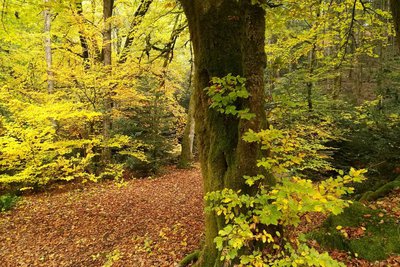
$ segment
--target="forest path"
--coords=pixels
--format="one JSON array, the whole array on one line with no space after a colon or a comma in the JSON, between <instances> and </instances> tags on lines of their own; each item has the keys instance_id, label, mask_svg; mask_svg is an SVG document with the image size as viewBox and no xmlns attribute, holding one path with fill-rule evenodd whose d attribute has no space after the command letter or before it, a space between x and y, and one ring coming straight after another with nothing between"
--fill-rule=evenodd
<instances>
[{"instance_id":1,"label":"forest path","mask_svg":"<svg viewBox=\"0 0 400 267\"><path fill-rule=\"evenodd\" d=\"M11 211L0 214L0 267L26 266L101 266L112 263L116 266L150 267L175 266L188 253L198 248L202 237L203 229L203 193L200 169L178 170L172 168L164 175L153 179L131 180L124 186L120 188L113 182L100 183L87 186L75 185L71 188L56 190L24 197L18 206Z\"/></svg>"}]
</instances>

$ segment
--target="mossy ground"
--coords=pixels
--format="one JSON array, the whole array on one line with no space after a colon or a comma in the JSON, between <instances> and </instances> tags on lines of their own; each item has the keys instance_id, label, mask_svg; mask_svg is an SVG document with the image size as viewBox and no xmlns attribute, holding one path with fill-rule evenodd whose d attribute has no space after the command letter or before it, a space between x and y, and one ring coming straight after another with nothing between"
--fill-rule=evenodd
<instances>
[{"instance_id":1,"label":"mossy ground","mask_svg":"<svg viewBox=\"0 0 400 267\"><path fill-rule=\"evenodd\" d=\"M330 216L323 224L321 228L308 234L308 239L315 239L321 246L332 249L337 249L347 251L369 261L383 260L394 254L400 254L400 225L398 219L386 215L384 211L380 210L374 210L358 202L356 202L346 209L342 214L335 216Z\"/></svg>"}]
</instances>

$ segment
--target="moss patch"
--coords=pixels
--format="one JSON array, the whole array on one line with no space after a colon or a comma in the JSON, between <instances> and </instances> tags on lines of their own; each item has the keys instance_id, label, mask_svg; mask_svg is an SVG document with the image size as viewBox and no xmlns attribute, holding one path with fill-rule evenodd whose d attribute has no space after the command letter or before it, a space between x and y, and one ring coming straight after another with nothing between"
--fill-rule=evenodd
<instances>
[{"instance_id":1,"label":"moss patch","mask_svg":"<svg viewBox=\"0 0 400 267\"><path fill-rule=\"evenodd\" d=\"M336 216L330 216L324 223L321 228L308 234L308 239L315 239L321 246L332 249L337 249L351 252L361 258L371 261L382 260L387 258L392 254L400 254L400 224L393 218L386 216L381 210L373 210L365 206L357 201L341 214ZM361 233L353 237L351 231Z\"/></svg>"}]
</instances>

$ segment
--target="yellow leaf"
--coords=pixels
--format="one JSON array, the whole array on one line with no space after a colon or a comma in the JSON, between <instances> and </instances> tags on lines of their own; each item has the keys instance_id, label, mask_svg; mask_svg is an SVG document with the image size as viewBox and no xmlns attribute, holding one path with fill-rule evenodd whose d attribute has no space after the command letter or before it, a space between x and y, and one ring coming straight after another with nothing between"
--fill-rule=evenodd
<instances>
[{"instance_id":1,"label":"yellow leaf","mask_svg":"<svg viewBox=\"0 0 400 267\"><path fill-rule=\"evenodd\" d=\"M323 210L321 206L317 205L319 206L315 206L314 209L314 211L319 212L321 212Z\"/></svg>"}]
</instances>

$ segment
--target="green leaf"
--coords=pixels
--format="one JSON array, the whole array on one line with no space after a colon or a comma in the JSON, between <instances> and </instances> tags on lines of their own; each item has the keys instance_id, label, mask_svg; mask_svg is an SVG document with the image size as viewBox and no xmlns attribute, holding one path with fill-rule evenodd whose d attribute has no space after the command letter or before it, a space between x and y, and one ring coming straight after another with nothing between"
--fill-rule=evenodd
<instances>
[{"instance_id":1,"label":"green leaf","mask_svg":"<svg viewBox=\"0 0 400 267\"><path fill-rule=\"evenodd\" d=\"M220 252L223 248L223 245L224 239L220 236L216 236L218 237L215 237L214 242L216 243L216 247Z\"/></svg>"}]
</instances>

